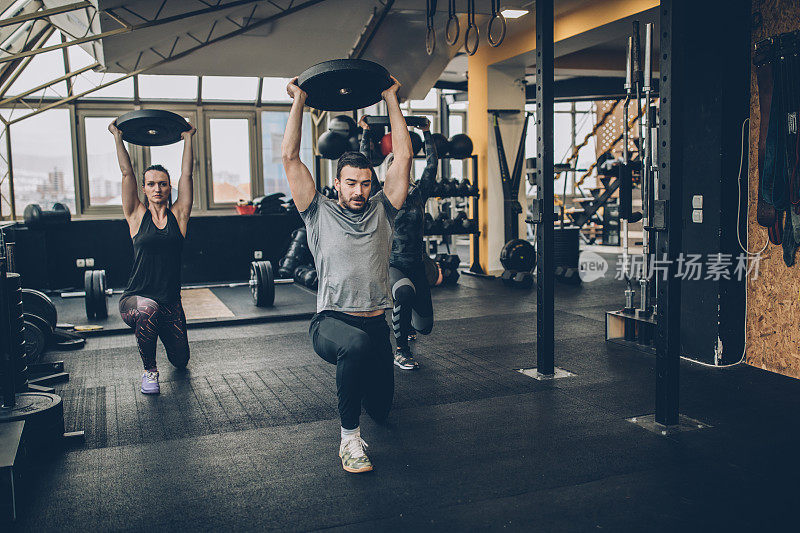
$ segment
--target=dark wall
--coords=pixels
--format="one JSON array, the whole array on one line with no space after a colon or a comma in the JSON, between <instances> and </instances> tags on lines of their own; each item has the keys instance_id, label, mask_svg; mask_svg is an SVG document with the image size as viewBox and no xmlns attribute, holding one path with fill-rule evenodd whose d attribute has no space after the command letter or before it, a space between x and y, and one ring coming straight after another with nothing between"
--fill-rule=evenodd
<instances>
[{"instance_id":1,"label":"dark wall","mask_svg":"<svg viewBox=\"0 0 800 533\"><path fill-rule=\"evenodd\" d=\"M681 110L684 127L683 150L683 205L684 219L682 241L684 254L702 254L703 278L708 254L730 254L733 264L730 268L732 274L740 251L736 237L737 207L737 182L740 161L742 123L749 114L749 22L750 0L710 0L695 4L696 14L691 23L693 32L680 36L693 59L684 63L680 79L689 84L684 90L689 97L686 107ZM701 280L683 282L681 293L682 353L690 358L712 363L719 338L722 343L722 359L724 363L735 362L741 357L744 339L744 283L735 279L728 281ZM698 224L691 221L693 195L703 195L703 222ZM746 178L743 191L746 205Z\"/></svg>"},{"instance_id":2,"label":"dark wall","mask_svg":"<svg viewBox=\"0 0 800 533\"><path fill-rule=\"evenodd\" d=\"M126 286L132 262L132 245L127 223L120 219L82 219L44 229L29 229L21 224L14 227L9 236L16 242L16 255L17 271L22 275L24 287L46 290L82 287L83 270L76 267L76 258L95 258L94 269L105 269L110 287L118 288ZM263 251L263 259L272 261L274 268L288 247L291 231L303 225L299 215L295 212L290 214L203 216L192 216L189 222L183 254L182 284L244 280L249 277L249 263L254 260L254 251Z\"/></svg>"}]
</instances>

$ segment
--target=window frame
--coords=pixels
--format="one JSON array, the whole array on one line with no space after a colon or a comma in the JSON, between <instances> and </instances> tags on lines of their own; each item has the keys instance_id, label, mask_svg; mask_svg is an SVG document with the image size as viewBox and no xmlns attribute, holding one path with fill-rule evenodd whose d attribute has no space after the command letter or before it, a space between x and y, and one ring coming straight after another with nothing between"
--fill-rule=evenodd
<instances>
[{"instance_id":1,"label":"window frame","mask_svg":"<svg viewBox=\"0 0 800 533\"><path fill-rule=\"evenodd\" d=\"M90 192L88 170L88 160L85 119L89 118L110 117L119 116L135 109L131 101L131 105L84 105L75 108L75 129L77 140L78 155L77 159L76 185L81 216L123 216L122 206L92 205ZM129 151L131 162L135 172L137 168L142 168L143 158L143 148L135 145L130 145ZM109 133L109 143L113 142Z\"/></svg>"},{"instance_id":2,"label":"window frame","mask_svg":"<svg viewBox=\"0 0 800 533\"><path fill-rule=\"evenodd\" d=\"M205 210L210 211L217 211L235 208L236 202L214 202L213 195L213 167L212 163L210 121L214 119L246 119L248 123L249 143L250 189L251 199L256 198L261 194L259 190L264 188L260 183L261 171L259 167L261 157L260 153L261 145L257 128L260 124L257 112L259 108L252 108L248 110L239 110L227 108L205 109L202 120L204 131L204 137L205 156L204 156L206 175L204 191L205 195Z\"/></svg>"}]
</instances>

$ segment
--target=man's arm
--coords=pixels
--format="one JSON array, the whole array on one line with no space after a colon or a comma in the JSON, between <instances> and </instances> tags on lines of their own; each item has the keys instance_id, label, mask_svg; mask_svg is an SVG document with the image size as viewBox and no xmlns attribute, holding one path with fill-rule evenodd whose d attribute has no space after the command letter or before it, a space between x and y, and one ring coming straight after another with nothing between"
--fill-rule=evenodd
<instances>
[{"instance_id":1,"label":"man's arm","mask_svg":"<svg viewBox=\"0 0 800 533\"><path fill-rule=\"evenodd\" d=\"M139 199L138 192L138 187L130 159L129 155L122 139L122 133L113 121L108 128L114 137L115 141L116 152L122 176L121 196L122 200L123 213L130 224L132 220L137 214L140 216L144 213L144 206Z\"/></svg>"},{"instance_id":2,"label":"man's arm","mask_svg":"<svg viewBox=\"0 0 800 533\"><path fill-rule=\"evenodd\" d=\"M409 179L413 155L410 137L406 123L399 106L397 91L401 85L394 77L395 84L381 94L386 103L390 120L394 160L387 172L384 184L384 193L389 200L396 209L401 209L408 193Z\"/></svg>"},{"instance_id":3,"label":"man's arm","mask_svg":"<svg viewBox=\"0 0 800 533\"><path fill-rule=\"evenodd\" d=\"M194 160L193 147L193 137L196 131L195 127L191 127L189 131L183 132L181 136L184 142L182 158L181 173L178 185L178 197L173 207L173 212L184 226L190 215L193 204L193 164Z\"/></svg>"},{"instance_id":4,"label":"man's arm","mask_svg":"<svg viewBox=\"0 0 800 533\"><path fill-rule=\"evenodd\" d=\"M294 99L289 116L282 144L282 161L295 205L300 212L305 211L314 199L316 192L315 184L310 172L300 159L300 148L303 111L307 96L305 92L301 90L297 84L297 76L290 81L287 87L287 93Z\"/></svg>"}]
</instances>

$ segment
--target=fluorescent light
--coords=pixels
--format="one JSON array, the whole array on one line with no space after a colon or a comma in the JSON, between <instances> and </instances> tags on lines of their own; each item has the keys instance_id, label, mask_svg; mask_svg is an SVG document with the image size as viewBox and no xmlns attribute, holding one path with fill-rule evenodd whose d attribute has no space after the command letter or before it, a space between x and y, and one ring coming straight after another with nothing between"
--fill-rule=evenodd
<instances>
[{"instance_id":1,"label":"fluorescent light","mask_svg":"<svg viewBox=\"0 0 800 533\"><path fill-rule=\"evenodd\" d=\"M515 19L527 14L530 11L526 10L505 9L501 11L501 13L505 19Z\"/></svg>"}]
</instances>

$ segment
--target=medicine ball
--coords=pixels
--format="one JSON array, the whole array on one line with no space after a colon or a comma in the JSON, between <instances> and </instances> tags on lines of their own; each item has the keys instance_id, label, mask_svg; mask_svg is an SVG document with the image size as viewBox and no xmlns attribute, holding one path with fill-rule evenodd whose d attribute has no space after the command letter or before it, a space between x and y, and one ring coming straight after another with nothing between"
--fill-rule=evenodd
<instances>
[{"instance_id":1,"label":"medicine ball","mask_svg":"<svg viewBox=\"0 0 800 533\"><path fill-rule=\"evenodd\" d=\"M331 131L341 135L346 138L349 138L357 135L357 125L353 118L347 115L338 115L330 120L328 128Z\"/></svg>"},{"instance_id":2,"label":"medicine ball","mask_svg":"<svg viewBox=\"0 0 800 533\"><path fill-rule=\"evenodd\" d=\"M536 251L533 245L525 239L512 239L505 244L501 250L500 257L500 262L507 270L520 271L530 271L535 267L536 261Z\"/></svg>"},{"instance_id":3,"label":"medicine ball","mask_svg":"<svg viewBox=\"0 0 800 533\"><path fill-rule=\"evenodd\" d=\"M317 147L321 156L327 159L338 159L344 152L348 151L350 145L347 138L332 131L327 131L320 136L317 143Z\"/></svg>"},{"instance_id":4,"label":"medicine ball","mask_svg":"<svg viewBox=\"0 0 800 533\"><path fill-rule=\"evenodd\" d=\"M450 148L448 139L444 135L440 133L432 133L432 139L434 143L438 157L446 157L449 153Z\"/></svg>"},{"instance_id":5,"label":"medicine ball","mask_svg":"<svg viewBox=\"0 0 800 533\"><path fill-rule=\"evenodd\" d=\"M424 142L421 136L417 133L413 131L408 131L411 139L412 149L412 155L418 155L424 146Z\"/></svg>"},{"instance_id":6,"label":"medicine ball","mask_svg":"<svg viewBox=\"0 0 800 533\"><path fill-rule=\"evenodd\" d=\"M387 133L381 138L380 143L380 150L383 156L388 156L388 154L392 152L392 138L391 133Z\"/></svg>"},{"instance_id":7,"label":"medicine ball","mask_svg":"<svg viewBox=\"0 0 800 533\"><path fill-rule=\"evenodd\" d=\"M464 159L470 157L473 151L473 144L470 138L465 134L457 134L452 136L449 142L449 152L451 157L458 159Z\"/></svg>"}]
</instances>

